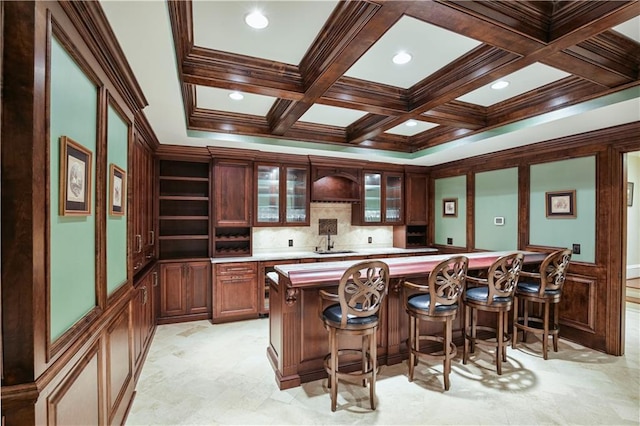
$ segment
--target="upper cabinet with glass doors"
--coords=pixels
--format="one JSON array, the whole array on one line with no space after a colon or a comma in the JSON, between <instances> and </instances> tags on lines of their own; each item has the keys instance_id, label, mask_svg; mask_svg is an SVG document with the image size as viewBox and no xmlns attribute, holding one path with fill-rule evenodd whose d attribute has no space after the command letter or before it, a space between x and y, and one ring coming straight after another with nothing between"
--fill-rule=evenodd
<instances>
[{"instance_id":1,"label":"upper cabinet with glass doors","mask_svg":"<svg viewBox=\"0 0 640 426\"><path fill-rule=\"evenodd\" d=\"M364 225L369 224L401 225L404 221L403 202L403 173L379 172L365 172L363 175L363 184L362 199L360 205L354 205L352 209L352 222Z\"/></svg>"},{"instance_id":2,"label":"upper cabinet with glass doors","mask_svg":"<svg viewBox=\"0 0 640 426\"><path fill-rule=\"evenodd\" d=\"M309 166L289 166L277 164L259 164L255 164L256 196L254 222L255 226L309 225Z\"/></svg>"}]
</instances>

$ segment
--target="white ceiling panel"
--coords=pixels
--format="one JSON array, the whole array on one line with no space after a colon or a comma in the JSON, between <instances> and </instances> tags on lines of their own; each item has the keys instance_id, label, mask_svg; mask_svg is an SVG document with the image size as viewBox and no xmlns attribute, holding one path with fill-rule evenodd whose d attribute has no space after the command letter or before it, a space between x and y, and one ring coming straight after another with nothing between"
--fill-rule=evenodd
<instances>
[{"instance_id":1,"label":"white ceiling panel","mask_svg":"<svg viewBox=\"0 0 640 426\"><path fill-rule=\"evenodd\" d=\"M569 74L549 66L539 63L535 63L520 70L508 75L500 80L509 82L509 86L503 89L498 90L490 88L493 82L458 98L458 100L487 107L506 100L545 85L569 76Z\"/></svg>"},{"instance_id":2,"label":"white ceiling panel","mask_svg":"<svg viewBox=\"0 0 640 426\"><path fill-rule=\"evenodd\" d=\"M617 26L613 27L613 31L614 30L621 33L637 42L640 42L640 15L624 23Z\"/></svg>"},{"instance_id":3,"label":"white ceiling panel","mask_svg":"<svg viewBox=\"0 0 640 426\"><path fill-rule=\"evenodd\" d=\"M193 10L194 44L203 47L291 64L297 66L336 6L336 1L193 1ZM259 30L249 27L244 20L245 16L257 8L269 19L269 24L266 28Z\"/></svg>"},{"instance_id":4,"label":"white ceiling panel","mask_svg":"<svg viewBox=\"0 0 640 426\"><path fill-rule=\"evenodd\" d=\"M230 112L248 114L262 116L266 116L276 99L272 97L247 93L242 93L244 98L241 100L232 100L229 96L233 91L229 90L200 86L196 86L196 105L200 108Z\"/></svg>"},{"instance_id":5,"label":"white ceiling panel","mask_svg":"<svg viewBox=\"0 0 640 426\"><path fill-rule=\"evenodd\" d=\"M368 113L367 112L318 104L314 104L300 119L300 121L305 122L335 126L345 127L356 121Z\"/></svg>"},{"instance_id":6,"label":"white ceiling panel","mask_svg":"<svg viewBox=\"0 0 640 426\"><path fill-rule=\"evenodd\" d=\"M385 133L395 134L405 136L413 136L422 132L438 126L437 124L422 121L414 120L410 120L386 131ZM412 127L409 122L416 123Z\"/></svg>"},{"instance_id":7,"label":"white ceiling panel","mask_svg":"<svg viewBox=\"0 0 640 426\"><path fill-rule=\"evenodd\" d=\"M478 46L480 42L407 16L404 16L347 71L345 75L356 78L403 88L408 88L437 71L452 61ZM402 65L398 65L392 62L392 57L402 50L413 56L409 63Z\"/></svg>"}]
</instances>

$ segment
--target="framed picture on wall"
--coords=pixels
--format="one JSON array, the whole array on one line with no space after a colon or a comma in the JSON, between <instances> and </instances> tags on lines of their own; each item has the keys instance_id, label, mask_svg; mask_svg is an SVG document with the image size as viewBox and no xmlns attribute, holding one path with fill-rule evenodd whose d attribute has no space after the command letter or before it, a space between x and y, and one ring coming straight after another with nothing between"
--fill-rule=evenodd
<instances>
[{"instance_id":1,"label":"framed picture on wall","mask_svg":"<svg viewBox=\"0 0 640 426\"><path fill-rule=\"evenodd\" d=\"M127 194L126 185L126 172L121 168L114 164L110 164L109 173L109 186L110 190L109 203L109 214L115 216L123 216L125 211L126 192Z\"/></svg>"},{"instance_id":2,"label":"framed picture on wall","mask_svg":"<svg viewBox=\"0 0 640 426\"><path fill-rule=\"evenodd\" d=\"M633 182L627 182L627 206L632 206L633 204L633 200L634 184Z\"/></svg>"},{"instance_id":3,"label":"framed picture on wall","mask_svg":"<svg viewBox=\"0 0 640 426\"><path fill-rule=\"evenodd\" d=\"M546 216L553 218L576 218L576 190L569 190L565 191L546 192Z\"/></svg>"},{"instance_id":4,"label":"framed picture on wall","mask_svg":"<svg viewBox=\"0 0 640 426\"><path fill-rule=\"evenodd\" d=\"M443 216L446 217L457 217L457 203L458 199L456 198L447 198L442 200L443 204Z\"/></svg>"},{"instance_id":5,"label":"framed picture on wall","mask_svg":"<svg viewBox=\"0 0 640 426\"><path fill-rule=\"evenodd\" d=\"M91 192L92 152L70 138L63 135L60 139L60 163L59 214L63 216L87 216L91 214Z\"/></svg>"}]
</instances>

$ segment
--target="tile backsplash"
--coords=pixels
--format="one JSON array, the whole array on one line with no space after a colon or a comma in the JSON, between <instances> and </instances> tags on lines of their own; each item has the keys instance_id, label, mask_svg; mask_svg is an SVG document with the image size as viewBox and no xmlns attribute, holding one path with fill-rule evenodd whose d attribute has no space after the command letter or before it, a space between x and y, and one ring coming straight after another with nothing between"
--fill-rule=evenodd
<instances>
[{"instance_id":1,"label":"tile backsplash","mask_svg":"<svg viewBox=\"0 0 640 426\"><path fill-rule=\"evenodd\" d=\"M332 203L312 202L310 209L310 226L298 227L253 227L253 254L259 254L283 252L313 251L317 246L325 250L327 245L326 235L319 235L319 219L337 219L337 235L331 235L331 241L334 245L333 250L346 250L369 248L387 248L393 246L393 226L351 226L351 204L345 203ZM289 247L288 241L293 239L293 246ZM373 243L367 243L370 236Z\"/></svg>"}]
</instances>

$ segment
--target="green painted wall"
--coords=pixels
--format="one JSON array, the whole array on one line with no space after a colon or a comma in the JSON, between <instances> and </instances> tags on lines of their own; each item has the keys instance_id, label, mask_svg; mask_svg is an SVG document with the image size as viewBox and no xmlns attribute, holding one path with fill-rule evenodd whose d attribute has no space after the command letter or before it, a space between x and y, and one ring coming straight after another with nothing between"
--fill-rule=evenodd
<instances>
[{"instance_id":1,"label":"green painted wall","mask_svg":"<svg viewBox=\"0 0 640 426\"><path fill-rule=\"evenodd\" d=\"M480 249L502 251L518 249L518 168L511 168L480 173L475 174L475 248ZM504 225L500 226L494 224L494 217L504 217Z\"/></svg>"},{"instance_id":2,"label":"green painted wall","mask_svg":"<svg viewBox=\"0 0 640 426\"><path fill-rule=\"evenodd\" d=\"M50 172L49 176L50 192L50 238L49 242L50 270L50 331L52 341L59 337L96 305L95 282L96 275L95 206L95 172L97 113L97 88L86 76L54 37L51 44L50 140ZM59 139L64 134L89 149L93 154L91 215L78 217L58 216L59 196L60 148Z\"/></svg>"},{"instance_id":3,"label":"green painted wall","mask_svg":"<svg viewBox=\"0 0 640 426\"><path fill-rule=\"evenodd\" d=\"M466 247L466 176L458 176L456 177L437 179L435 182L435 204L434 208L435 214L435 244L447 245L447 238L452 238L453 242L452 246ZM443 217L443 205L442 200L446 198L457 198L457 217Z\"/></svg>"},{"instance_id":4,"label":"green painted wall","mask_svg":"<svg viewBox=\"0 0 640 426\"><path fill-rule=\"evenodd\" d=\"M107 276L107 293L110 294L127 281L127 215L119 216L110 215L107 207L106 216L106 238ZM107 167L106 174L107 189L106 198L108 204L112 190L109 176L111 163L127 171L128 127L111 105L108 109L107 126ZM126 200L126 192L122 195Z\"/></svg>"},{"instance_id":5,"label":"green painted wall","mask_svg":"<svg viewBox=\"0 0 640 426\"><path fill-rule=\"evenodd\" d=\"M530 169L530 244L537 245L572 248L572 244L581 244L581 254L573 254L572 260L595 263L596 209L596 162L594 156L587 157L533 165ZM547 218L545 207L545 192L552 191L575 190L576 190L576 218Z\"/></svg>"}]
</instances>

